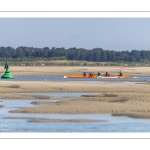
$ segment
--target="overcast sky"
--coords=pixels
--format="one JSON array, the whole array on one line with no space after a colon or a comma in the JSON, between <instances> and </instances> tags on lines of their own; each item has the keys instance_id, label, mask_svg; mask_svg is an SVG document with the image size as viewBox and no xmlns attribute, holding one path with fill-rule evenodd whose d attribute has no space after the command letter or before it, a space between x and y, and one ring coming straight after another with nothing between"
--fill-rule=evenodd
<instances>
[{"instance_id":1,"label":"overcast sky","mask_svg":"<svg viewBox=\"0 0 150 150\"><path fill-rule=\"evenodd\" d=\"M42 48L45 47L59 47L70 48L72 47L90 49L96 48L101 48L105 50L131 50L135 49L140 50L150 50L150 18L0 18L0 47L3 46L5 47L10 46L14 48L21 46L34 47Z\"/></svg>"}]
</instances>

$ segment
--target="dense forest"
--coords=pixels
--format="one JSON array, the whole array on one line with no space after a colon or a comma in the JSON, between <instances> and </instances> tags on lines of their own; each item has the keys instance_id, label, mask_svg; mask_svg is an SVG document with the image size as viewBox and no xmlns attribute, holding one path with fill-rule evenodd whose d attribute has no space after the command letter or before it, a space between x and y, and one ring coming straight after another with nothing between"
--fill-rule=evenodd
<instances>
[{"instance_id":1,"label":"dense forest","mask_svg":"<svg viewBox=\"0 0 150 150\"><path fill-rule=\"evenodd\" d=\"M48 60L75 60L84 61L103 62L150 62L150 51L146 50L140 50L124 51L104 50L101 48L95 48L91 50L80 48L79 49L74 47L75 48L64 49L66 48L56 48L54 47L50 48L48 47L40 48L26 47L22 46L17 48L16 49L11 47L0 47L0 60L5 60L3 59L12 60L41 60L39 59Z\"/></svg>"}]
</instances>

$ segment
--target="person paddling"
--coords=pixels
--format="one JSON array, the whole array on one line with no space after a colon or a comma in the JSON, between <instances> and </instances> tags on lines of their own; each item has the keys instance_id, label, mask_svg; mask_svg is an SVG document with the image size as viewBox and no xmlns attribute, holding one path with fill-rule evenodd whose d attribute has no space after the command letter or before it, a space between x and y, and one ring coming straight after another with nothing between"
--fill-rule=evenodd
<instances>
[{"instance_id":1,"label":"person paddling","mask_svg":"<svg viewBox=\"0 0 150 150\"><path fill-rule=\"evenodd\" d=\"M122 76L122 72L120 70L119 75L120 76Z\"/></svg>"},{"instance_id":2,"label":"person paddling","mask_svg":"<svg viewBox=\"0 0 150 150\"><path fill-rule=\"evenodd\" d=\"M108 72L106 72L105 76L108 77Z\"/></svg>"},{"instance_id":3,"label":"person paddling","mask_svg":"<svg viewBox=\"0 0 150 150\"><path fill-rule=\"evenodd\" d=\"M98 72L98 76L100 76L100 72Z\"/></svg>"},{"instance_id":4,"label":"person paddling","mask_svg":"<svg viewBox=\"0 0 150 150\"><path fill-rule=\"evenodd\" d=\"M85 73L84 71L83 76L86 76L86 72Z\"/></svg>"},{"instance_id":5,"label":"person paddling","mask_svg":"<svg viewBox=\"0 0 150 150\"><path fill-rule=\"evenodd\" d=\"M89 77L92 78L93 75L90 71Z\"/></svg>"}]
</instances>

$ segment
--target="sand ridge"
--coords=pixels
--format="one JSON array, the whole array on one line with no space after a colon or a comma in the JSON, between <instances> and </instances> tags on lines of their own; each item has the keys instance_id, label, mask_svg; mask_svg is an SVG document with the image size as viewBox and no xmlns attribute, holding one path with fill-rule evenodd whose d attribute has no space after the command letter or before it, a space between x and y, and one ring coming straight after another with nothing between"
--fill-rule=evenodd
<instances>
[{"instance_id":1,"label":"sand ridge","mask_svg":"<svg viewBox=\"0 0 150 150\"><path fill-rule=\"evenodd\" d=\"M10 112L15 113L52 113L71 114L116 114L131 113L129 114L136 113L150 113L150 104L149 93L146 94L145 98L143 98L143 94L137 93L128 95L120 93L117 96L117 93L112 93L114 94L104 94L92 97L92 94L91 97L80 97L70 101L62 101L54 102L45 106L32 107L28 108L23 108L15 110L10 111ZM136 98L138 97L139 99Z\"/></svg>"},{"instance_id":2,"label":"sand ridge","mask_svg":"<svg viewBox=\"0 0 150 150\"><path fill-rule=\"evenodd\" d=\"M136 117L138 116L142 118L145 114L148 119L150 115L150 83L146 82L138 84L126 84L122 82L95 82L97 81L89 82L65 81L21 81L0 81L0 99L33 99L36 103L36 99L40 99L44 104L44 99L53 98L52 96L46 97L48 96L44 96L38 95L40 96L30 95L28 94L26 95L22 93L32 93L49 92L47 93L55 92L62 93L66 92L79 93L91 93L92 96L86 95L78 98L74 98L74 99L70 101L65 101L67 100L57 102L49 103L43 106L42 103L36 106L37 107L23 108L9 111L12 113L49 113L86 114L104 114L131 115ZM78 73L82 73L85 69L90 70L97 71L95 70L99 68L91 67L75 67L69 68L71 67L59 67L52 67L50 72L50 70L46 71L51 73L51 75L69 74ZM132 67L128 68L122 67L125 73L129 75L137 74L141 73L141 75L150 75L149 68L147 67ZM45 67L35 68L35 72L33 67L26 67L21 70L24 74L24 76L33 75L42 75L43 72L49 68ZM115 73L121 69L120 67L101 67L98 69L103 69L103 72L108 69ZM22 69L16 67L16 71ZM28 70L32 70L33 71L29 73ZM54 68L57 70L53 72L53 71ZM97 93L97 95L92 95L93 94ZM13 73L13 67L12 70Z\"/></svg>"},{"instance_id":3,"label":"sand ridge","mask_svg":"<svg viewBox=\"0 0 150 150\"><path fill-rule=\"evenodd\" d=\"M6 117L3 119L27 119L28 122L53 122L53 123L57 122L55 123L60 122L58 123L65 122L104 122L104 120L99 120L85 119L80 118L78 119L54 119L40 118L25 117Z\"/></svg>"},{"instance_id":4,"label":"sand ridge","mask_svg":"<svg viewBox=\"0 0 150 150\"><path fill-rule=\"evenodd\" d=\"M99 72L103 75L107 72L111 74L115 75L119 74L120 70L123 74L124 75L142 76L150 76L150 67L131 67L113 66L10 66L9 71L10 71L12 75L17 76L56 76L73 75L82 75L84 71L85 72L89 73L92 72L95 74L96 74ZM0 70L1 74L5 72L3 65L2 67L1 65Z\"/></svg>"}]
</instances>

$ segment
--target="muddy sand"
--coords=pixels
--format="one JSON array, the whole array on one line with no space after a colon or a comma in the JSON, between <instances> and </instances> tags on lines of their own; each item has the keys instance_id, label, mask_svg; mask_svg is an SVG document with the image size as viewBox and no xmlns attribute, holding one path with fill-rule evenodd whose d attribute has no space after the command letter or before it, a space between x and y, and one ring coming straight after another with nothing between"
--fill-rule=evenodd
<instances>
[{"instance_id":1,"label":"muddy sand","mask_svg":"<svg viewBox=\"0 0 150 150\"><path fill-rule=\"evenodd\" d=\"M139 84L129 84L118 82L88 82L66 81L64 82L56 81L0 81L0 98L3 99L33 99L36 105L36 99L41 99L41 105L40 103L35 107L23 108L9 111L12 113L50 113L73 114L103 114L124 115L132 117L146 118L150 118L150 83L148 82L143 83ZM115 75L121 70L123 74L130 75L137 75L150 76L150 67L126 67L128 68L122 67L34 67L11 67L10 71L13 75L32 76L41 75L45 75L44 72L48 75L57 75L55 76L64 75L75 75L81 73L86 70L87 72L90 71L94 72L98 71L103 72L110 70L111 73ZM52 99L55 97L49 96L34 95L24 94L29 92L31 93L50 92L55 92L62 93L66 92L81 93L87 93L87 94L80 97L76 97L72 100L66 101L61 101L50 103L45 103L43 99ZM97 95L93 94L97 92ZM89 96L88 93L91 93Z\"/></svg>"}]
</instances>

